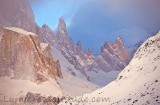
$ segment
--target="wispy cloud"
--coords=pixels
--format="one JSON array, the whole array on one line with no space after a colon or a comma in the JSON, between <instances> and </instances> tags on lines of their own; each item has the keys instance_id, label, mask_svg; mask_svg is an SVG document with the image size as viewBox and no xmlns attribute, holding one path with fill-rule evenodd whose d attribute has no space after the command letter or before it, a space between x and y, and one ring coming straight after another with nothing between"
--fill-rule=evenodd
<instances>
[{"instance_id":1,"label":"wispy cloud","mask_svg":"<svg viewBox=\"0 0 160 105\"><path fill-rule=\"evenodd\" d=\"M66 21L67 25L69 25L72 18L75 13L79 7L81 5L87 1L84 0L31 0L31 5L32 3L33 10L35 14L37 23L40 25L44 24L42 23L47 23L50 27L55 28L56 28L56 27L58 23L58 19L62 16L64 16Z\"/></svg>"},{"instance_id":2,"label":"wispy cloud","mask_svg":"<svg viewBox=\"0 0 160 105\"><path fill-rule=\"evenodd\" d=\"M114 35L111 33L118 32L123 32L120 30L129 29L127 28L135 29L132 27L137 27L143 31L145 30L147 32L152 34L160 29L160 0L93 0L80 7L79 9L74 16L71 22L71 24L69 28L69 32L76 41L81 40L84 44L85 48L90 47L94 48L94 46L100 48L101 44L104 43L104 39L106 40L110 40L111 36L110 35ZM136 39L140 38L144 38L143 35L135 34L135 33L131 35L136 35L132 38L136 37ZM97 45L98 42L101 43ZM133 39L129 39L127 40L131 40ZM86 43L90 42L90 44ZM114 36L112 36L112 37L116 37ZM145 33L144 36L146 35ZM84 39L85 36L85 41Z\"/></svg>"},{"instance_id":3,"label":"wispy cloud","mask_svg":"<svg viewBox=\"0 0 160 105\"><path fill-rule=\"evenodd\" d=\"M79 39L86 50L89 47L96 50L101 48L100 47L106 40L110 41L117 36L119 36L114 33L124 34L122 33L127 34L126 32L131 35L127 35L131 37L132 38L127 40L133 40L134 37L134 41L133 45L136 41L140 41L136 39L143 39L148 33L152 34L156 32L160 29L160 0L32 0L33 8L34 12L36 16L36 20L39 25L46 23L51 27L55 29L58 23L58 20L60 16L64 16L65 19L68 26L70 36L74 39L76 43ZM137 33L131 34L130 33L136 29L138 29ZM129 33L127 29L131 31ZM121 32L124 31L125 29L125 32Z\"/></svg>"}]
</instances>

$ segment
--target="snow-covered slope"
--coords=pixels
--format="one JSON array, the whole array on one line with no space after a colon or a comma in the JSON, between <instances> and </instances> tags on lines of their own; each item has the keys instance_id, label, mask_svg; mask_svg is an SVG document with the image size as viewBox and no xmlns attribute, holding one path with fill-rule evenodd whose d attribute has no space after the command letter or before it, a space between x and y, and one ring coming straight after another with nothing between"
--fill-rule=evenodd
<instances>
[{"instance_id":1,"label":"snow-covered slope","mask_svg":"<svg viewBox=\"0 0 160 105\"><path fill-rule=\"evenodd\" d=\"M50 83L49 74L55 82L59 83L55 85L56 88L59 84L58 90L57 88L58 93L63 93L70 96L75 96L90 92L98 88L97 86L89 82L95 83L99 85L106 84L114 79L114 77L119 73L112 73L116 75L111 76L105 72L100 69L94 60L95 59L90 50L89 54L86 54L80 45L80 43L74 48L73 40L69 37L64 19L62 17L60 20L57 31L57 36L55 36L51 29L47 25L43 25L41 29L35 22L31 7L28 2L28 0L12 0L14 1L6 0L0 0L0 13L4 15L0 15L0 26L5 27L7 31L12 31L8 37L5 37L5 40L4 40L0 31L0 71L1 71L0 76L6 76L11 77L10 74L12 75L14 70L16 76L12 79L8 79L6 83L10 84L11 83L16 84L12 87L19 87L19 80L23 86L22 79L25 79L24 83L28 80L33 76L33 81L37 80L41 80L42 82L46 82ZM36 85L35 89L39 88L40 90L42 89L40 86ZM10 38L14 39L14 43L10 42ZM44 73L45 78L42 78L41 71L43 75ZM5 59L3 55L7 55L5 56L9 59ZM35 37L33 42L31 37ZM18 38L15 36L15 34L18 34ZM52 55L50 54L50 50L52 50ZM4 78L1 78L1 79L3 83ZM26 90L29 91L28 87L26 87ZM50 86L53 87L54 90L54 84ZM102 83L99 81L104 80ZM21 40L19 41L18 39L19 37ZM1 42L5 42L2 45ZM42 68L39 68L40 66L41 64ZM53 78L57 78L55 81ZM1 88L4 89L3 85ZM87 76L89 74L90 78ZM12 86L11 84L7 86ZM16 69L14 65L16 65ZM34 74L34 70L36 73ZM6 87L6 91L8 90ZM103 63L107 64L106 62ZM30 83L32 85L34 84ZM11 27L13 28L8 28ZM37 50L38 47L38 52ZM29 51L32 50L34 51ZM13 79L18 79L16 80ZM54 91L49 91L52 92ZM110 70L111 71L111 67Z\"/></svg>"},{"instance_id":2,"label":"snow-covered slope","mask_svg":"<svg viewBox=\"0 0 160 105\"><path fill-rule=\"evenodd\" d=\"M120 72L121 71L113 71L107 72L107 73L101 70L97 71L88 71L86 72L89 77L90 77L90 81L91 81L96 84L99 84L101 86L106 86L106 84L108 84L114 80L115 80L118 75Z\"/></svg>"},{"instance_id":3,"label":"snow-covered slope","mask_svg":"<svg viewBox=\"0 0 160 105\"><path fill-rule=\"evenodd\" d=\"M0 42L0 50L1 48L0 55L0 77L8 76L9 77L15 79L31 80L32 82L41 83L48 80L48 78L55 78L58 71L56 64L51 54L50 47L48 44L42 43L40 42L39 37L39 36L35 34L19 28L13 27L5 27L1 29L2 35L2 39Z\"/></svg>"},{"instance_id":4,"label":"snow-covered slope","mask_svg":"<svg viewBox=\"0 0 160 105\"><path fill-rule=\"evenodd\" d=\"M160 103L160 75L159 77L160 69L160 33L158 33L158 34L150 38L143 43L137 51L134 56L129 65L121 72L117 78L117 79L101 89L97 90L90 94L86 94L82 96L78 97L75 97L74 99L67 101L62 102L60 105L88 105L148 105L146 104L155 105L159 105Z\"/></svg>"},{"instance_id":5,"label":"snow-covered slope","mask_svg":"<svg viewBox=\"0 0 160 105\"><path fill-rule=\"evenodd\" d=\"M80 41L78 41L76 46L74 48L74 45L72 40L73 39L69 37L67 30L66 24L62 16L59 20L59 24L58 25L56 38L55 38L57 43L52 44L64 57L68 62L67 64L73 65L76 70L71 72L73 73L71 74L76 74L76 72L80 72L80 75L82 76L76 75L78 78L81 77L85 78L91 82L101 86L108 84L108 81L112 81L117 74L118 74L118 71L121 71L128 63L128 53L125 48L123 41L121 37L119 37L112 43L107 43L107 42L102 46L100 55L97 57L93 55L91 50L89 48L87 53L84 51ZM108 72L113 71L117 72L117 73L112 73L116 75L111 75L114 77L109 76L108 73ZM53 54L57 52L58 51L54 50ZM46 35L49 36L51 36L51 34ZM49 37L48 40L51 40ZM47 41L50 42L52 43L52 41ZM57 55L52 55L55 56ZM64 60L59 60L62 61ZM102 77L100 78L97 77ZM110 78L109 80L107 79Z\"/></svg>"},{"instance_id":6,"label":"snow-covered slope","mask_svg":"<svg viewBox=\"0 0 160 105\"><path fill-rule=\"evenodd\" d=\"M41 30L41 34L43 34L39 36L44 36L43 39L43 41L50 44L51 45L52 55L57 60L59 60L62 70L63 73L61 74L68 76L63 76L65 77L61 80L68 81L72 84L72 86L77 86L78 88L80 82L75 82L75 80L81 80L91 82L100 86L103 86L107 84L111 81L114 80L117 75L118 75L119 71L113 71L116 68L118 68L118 70L122 70L120 69L119 68L119 61L117 64L113 69L113 67L111 68L112 65L106 63L110 61L106 61L102 58L103 59L98 59L98 57L94 57L92 54L91 50L88 50L88 53L85 53L82 47L80 42L78 42L76 47L74 47L72 40L68 35L67 30L67 28L65 22L63 18L60 18L59 22L57 35L55 36L51 29L46 25L43 25ZM67 80L66 78L71 78L73 77L76 79L72 79L74 83L73 85L70 80L69 79ZM115 52L112 57L112 58L117 55L116 54L121 56L120 53L117 53ZM120 51L119 49L116 51L120 52L123 51L124 48L123 47ZM107 72L112 71L115 73L109 73ZM122 62L124 61L122 60L118 60ZM84 89L82 88L80 89L76 89L79 90ZM86 91L82 92L80 93L82 94ZM115 43L112 45L116 45ZM64 85L62 84L61 84L62 86ZM118 43L118 38L117 41ZM106 67L108 68L103 68ZM76 94L78 93L77 91Z\"/></svg>"},{"instance_id":7,"label":"snow-covered slope","mask_svg":"<svg viewBox=\"0 0 160 105\"><path fill-rule=\"evenodd\" d=\"M83 75L75 69L73 65L71 65L55 47L51 46L51 50L49 44L45 43L40 43L39 38L39 36L25 30L19 28L13 27L6 27L2 29L1 28L2 35L1 35L3 40L1 41L0 42L0 49L1 47L0 55L0 85L1 83L0 89L4 95L9 95L9 91L7 90L11 90L10 96L15 96L20 91L22 91L22 94L25 95L29 92L42 94L49 96L50 95L54 96L67 96L65 95L74 96L81 95L85 93L91 92L99 87L91 83L87 82ZM52 55L53 56L54 56L56 61L60 62L60 66L59 64L57 70L57 62L53 61ZM34 57L38 52L39 56ZM62 67L63 74L61 74L61 69ZM19 47L16 50L15 47ZM18 53L12 53L16 51ZM18 58L13 58L15 57L20 57ZM39 68L35 68L37 67L37 64ZM50 49L51 51L52 49L52 54L51 53ZM22 48L20 47L18 46L22 46ZM30 77L33 76L32 78Z\"/></svg>"},{"instance_id":8,"label":"snow-covered slope","mask_svg":"<svg viewBox=\"0 0 160 105\"><path fill-rule=\"evenodd\" d=\"M0 26L5 27L9 30L14 31L20 35L24 35L19 37L27 37L28 35L32 35L36 34L38 41L38 36L40 39L40 44L41 50L46 50L47 45L51 47L52 52L52 57L56 59L55 64L56 66L56 61L59 61L62 72L63 80L61 77L61 79L57 77L57 80L46 81L49 85L45 86L48 87L49 86L50 88L48 91L48 93L51 92L52 97L53 96L57 95L58 97L58 94L53 95L55 94L52 92L56 91L59 93L64 93L64 95L71 95L69 96L81 95L85 93L91 92L96 89L97 89L97 86L91 83L85 79L84 75L81 74L80 71L76 70L75 67L64 58L60 51L55 48L58 46L57 41L52 31L47 25L43 25L42 29L35 23L34 16L30 5L27 0L16 0L12 1L6 0L1 0L0 3L0 13L4 15L0 15ZM17 88L17 90L14 88L19 87L19 81L21 81L20 85L24 86L22 80L20 79L16 81L17 80L11 79L7 79L6 83L8 87L12 87L11 83L15 84L13 87L13 92L14 90L16 94L17 93L18 89L22 90L22 88ZM32 85L36 85L34 89L43 90L40 86L44 86L43 84L37 85L31 82L29 83ZM0 71L2 70L1 67L2 68L1 64L4 65L4 63L1 58L0 61ZM33 70L31 69L27 69L23 68L25 69L20 69L20 72L23 73L24 70L28 71ZM31 61L27 63L31 63L31 65L26 67L30 68L35 65ZM26 91L30 92L30 89L31 88L26 86ZM18 59L22 61L27 60L21 57L21 58ZM2 38L1 30L0 33L0 42L3 37ZM2 86L1 89L5 90L5 86ZM3 82L4 78L0 78L1 82ZM52 82L51 81L55 82L55 87L54 84L49 84ZM25 73L27 77L32 76ZM41 91L34 91L38 93L41 93ZM0 55L2 51L4 51L5 50L0 50ZM24 64L22 65L21 63L21 66L26 65L22 62L20 62ZM4 68L5 70L10 66L6 66L8 67ZM6 87L6 91L10 90ZM26 45L30 42L28 42L23 45ZM27 80L29 79L25 80L24 79L24 84ZM12 26L15 26L11 28L8 28ZM20 50L16 50L17 53ZM58 85L58 89L55 89ZM71 86L75 87L73 88L69 87ZM17 43L19 42L17 38ZM20 76L24 77L22 74ZM53 91L51 91L49 90L53 89ZM48 89L46 87L46 92L47 90ZM29 58L33 58L35 57L31 57ZM10 9L7 8L10 7ZM14 46L17 47L17 45ZM56 71L55 74L57 74ZM33 91L31 91L31 92L35 92ZM17 27L19 28L14 28ZM46 43L48 44L43 44ZM46 51L45 54L46 56ZM22 56L25 57L27 56ZM83 88L86 87L88 88Z\"/></svg>"},{"instance_id":9,"label":"snow-covered slope","mask_svg":"<svg viewBox=\"0 0 160 105\"><path fill-rule=\"evenodd\" d=\"M18 98L22 96L27 96L25 95L29 92L37 94L40 94L47 97L50 96L56 97L60 97L64 96L64 92L63 91L59 85L56 80L56 76L60 78L56 73L57 69L57 66L52 57L51 54L49 45L45 43L40 43L38 35L16 27L5 27L1 29L0 29L2 40L0 40L0 92L0 100L3 100L2 97L4 96L8 98ZM1 105L3 101L2 102L0 101L0 105Z\"/></svg>"},{"instance_id":10,"label":"snow-covered slope","mask_svg":"<svg viewBox=\"0 0 160 105\"><path fill-rule=\"evenodd\" d=\"M54 35L54 34L51 30L47 25L43 25L43 26L42 30L45 42L47 42L51 45L52 55L54 58L54 59L59 61L61 68L63 78L58 78L56 79L58 83L63 91L65 96L69 96L71 97L81 95L85 93L90 93L100 87L86 80L86 77L80 72L82 71L77 70L74 65L70 62L68 60L66 57L70 57L67 52L68 50L64 48L65 47L60 44L57 39ZM68 38L65 40L69 40ZM65 45L67 45L66 43Z\"/></svg>"},{"instance_id":11,"label":"snow-covered slope","mask_svg":"<svg viewBox=\"0 0 160 105\"><path fill-rule=\"evenodd\" d=\"M43 84L38 84L34 83L29 80L19 80L11 79L8 77L0 77L0 94L2 94L6 96L7 97L13 98L18 97L24 96L29 92L34 93L38 93L42 95L43 96L52 96L59 97L57 96L62 97L64 95L63 92L60 87L55 80L56 79L48 79L50 80L42 83ZM17 96L18 95L20 96Z\"/></svg>"},{"instance_id":12,"label":"snow-covered slope","mask_svg":"<svg viewBox=\"0 0 160 105\"><path fill-rule=\"evenodd\" d=\"M52 54L54 57L56 59L60 61L62 72L63 78L57 78L57 81L64 92L66 96L67 95L73 97L73 96L77 96L87 93L91 92L99 88L100 87L96 85L91 83L85 79L84 75L78 71L77 71L73 65L69 63L67 59L60 53L60 51L55 48L52 48Z\"/></svg>"}]
</instances>

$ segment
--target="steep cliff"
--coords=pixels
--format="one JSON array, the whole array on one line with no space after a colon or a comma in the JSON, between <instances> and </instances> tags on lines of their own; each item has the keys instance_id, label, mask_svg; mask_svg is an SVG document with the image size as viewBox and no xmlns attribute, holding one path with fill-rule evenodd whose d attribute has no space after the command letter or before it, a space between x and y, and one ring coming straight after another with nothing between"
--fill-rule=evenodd
<instances>
[{"instance_id":1,"label":"steep cliff","mask_svg":"<svg viewBox=\"0 0 160 105\"><path fill-rule=\"evenodd\" d=\"M56 67L55 62L54 62L50 52L50 47L48 44L44 43L40 43L40 41L38 35L34 34L35 33L28 32L19 28L11 27L6 27L2 29L1 30L2 35L1 33L0 49L1 47L0 56L0 76L8 76L12 78L19 79L27 79L31 80L35 82L42 82L47 80L49 78L47 77L55 78L56 74Z\"/></svg>"},{"instance_id":2,"label":"steep cliff","mask_svg":"<svg viewBox=\"0 0 160 105\"><path fill-rule=\"evenodd\" d=\"M14 27L18 27L26 30L32 32L36 33L37 29L37 26L35 22L34 15L32 11L31 7L28 1L29 0L1 0L0 3L0 26Z\"/></svg>"},{"instance_id":3,"label":"steep cliff","mask_svg":"<svg viewBox=\"0 0 160 105\"><path fill-rule=\"evenodd\" d=\"M69 104L78 105L159 105L160 103L160 75L159 77L160 69L160 33L158 33L158 34L148 39L139 47L130 63L129 64L119 75L116 80L112 82L106 86L102 88L97 90L90 94L86 94L82 96L73 98L73 99L64 102L58 105L71 105Z\"/></svg>"},{"instance_id":4,"label":"steep cliff","mask_svg":"<svg viewBox=\"0 0 160 105\"><path fill-rule=\"evenodd\" d=\"M61 52L64 57L72 64L74 65L76 69L80 71L86 78L92 82L93 82L93 77L94 79L96 74L97 76L97 80L99 75L101 75L98 73L102 71L106 73L107 73L111 71L120 71L128 64L129 60L128 52L126 50L123 41L121 37L118 37L115 42L109 43L106 42L103 46L102 46L100 55L96 56L93 55L90 49L89 49L87 53L84 51L80 41L79 40L74 48L74 45L72 40L69 36L67 31L67 27L66 25L63 17L62 16L59 20L59 23L57 29L57 35L58 48ZM55 45L57 45L56 43ZM92 75L93 74L95 75Z\"/></svg>"},{"instance_id":5,"label":"steep cliff","mask_svg":"<svg viewBox=\"0 0 160 105\"><path fill-rule=\"evenodd\" d=\"M103 59L109 64L111 69L108 71L115 70L121 70L128 64L129 60L129 56L127 50L125 48L124 43L121 37L118 37L115 42L113 42L107 43L107 42L102 46L100 56L102 56Z\"/></svg>"}]
</instances>

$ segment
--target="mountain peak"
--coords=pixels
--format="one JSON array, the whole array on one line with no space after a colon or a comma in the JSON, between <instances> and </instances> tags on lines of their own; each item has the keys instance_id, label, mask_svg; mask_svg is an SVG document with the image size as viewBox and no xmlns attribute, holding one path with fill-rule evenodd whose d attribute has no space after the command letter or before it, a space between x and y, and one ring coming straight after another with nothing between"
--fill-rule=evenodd
<instances>
[{"instance_id":1,"label":"mountain peak","mask_svg":"<svg viewBox=\"0 0 160 105\"><path fill-rule=\"evenodd\" d=\"M80 41L78 41L76 47L76 48L79 53L82 49L82 46Z\"/></svg>"},{"instance_id":2,"label":"mountain peak","mask_svg":"<svg viewBox=\"0 0 160 105\"><path fill-rule=\"evenodd\" d=\"M47 24L43 24L42 27L43 31L44 29L46 33L50 33L50 34L54 35L53 31L52 30Z\"/></svg>"},{"instance_id":3,"label":"mountain peak","mask_svg":"<svg viewBox=\"0 0 160 105\"><path fill-rule=\"evenodd\" d=\"M160 39L160 34L157 34L157 35L150 38L142 44L135 54L133 58L129 64L119 75L116 80L112 82L106 86L92 93L83 95L83 96L88 98L88 100L90 100L94 98L104 97L108 97L108 101L104 102L104 101L95 103L87 101L88 102L79 102L73 101L78 98L79 98L83 97L82 96L76 97L64 103L60 104L60 105L64 105L67 103L74 105L78 104L81 105L111 105L115 104L122 105L132 104L137 105L147 104L152 105L158 105L159 103L160 89L159 91L160 83L159 84L160 79L159 75L160 69L160 64L159 66L160 61L159 56L160 58L160 49L158 45L157 44L159 43ZM110 92L114 90L116 90L115 92L111 93ZM116 94L121 94L122 92L122 95L118 95ZM115 61L114 64L115 66Z\"/></svg>"},{"instance_id":4,"label":"mountain peak","mask_svg":"<svg viewBox=\"0 0 160 105\"><path fill-rule=\"evenodd\" d=\"M81 42L79 40L77 43L77 46L81 46Z\"/></svg>"},{"instance_id":5,"label":"mountain peak","mask_svg":"<svg viewBox=\"0 0 160 105\"><path fill-rule=\"evenodd\" d=\"M67 27L65 22L64 17L61 17L59 18L58 29L62 30L67 31Z\"/></svg>"},{"instance_id":6,"label":"mountain peak","mask_svg":"<svg viewBox=\"0 0 160 105\"><path fill-rule=\"evenodd\" d=\"M120 34L117 38L117 40L123 40L122 36Z\"/></svg>"},{"instance_id":7,"label":"mountain peak","mask_svg":"<svg viewBox=\"0 0 160 105\"><path fill-rule=\"evenodd\" d=\"M124 45L123 38L119 35L116 39L115 43L119 44L120 43Z\"/></svg>"},{"instance_id":8,"label":"mountain peak","mask_svg":"<svg viewBox=\"0 0 160 105\"><path fill-rule=\"evenodd\" d=\"M88 48L87 56L88 55L89 56L93 56L92 52L90 48Z\"/></svg>"},{"instance_id":9,"label":"mountain peak","mask_svg":"<svg viewBox=\"0 0 160 105\"><path fill-rule=\"evenodd\" d=\"M65 24L65 21L63 16L62 15L59 19L59 23L61 23Z\"/></svg>"},{"instance_id":10,"label":"mountain peak","mask_svg":"<svg viewBox=\"0 0 160 105\"><path fill-rule=\"evenodd\" d=\"M42 28L50 27L46 24L44 24L43 23Z\"/></svg>"},{"instance_id":11,"label":"mountain peak","mask_svg":"<svg viewBox=\"0 0 160 105\"><path fill-rule=\"evenodd\" d=\"M59 23L57 29L57 37L60 42L64 42L65 40L69 39L66 25L63 17L62 17L59 19Z\"/></svg>"}]
</instances>

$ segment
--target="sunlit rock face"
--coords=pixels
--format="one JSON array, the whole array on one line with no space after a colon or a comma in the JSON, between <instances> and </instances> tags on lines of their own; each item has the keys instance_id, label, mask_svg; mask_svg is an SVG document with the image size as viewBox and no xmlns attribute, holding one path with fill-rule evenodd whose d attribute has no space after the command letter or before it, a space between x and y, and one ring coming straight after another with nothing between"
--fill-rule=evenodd
<instances>
[{"instance_id":1,"label":"sunlit rock face","mask_svg":"<svg viewBox=\"0 0 160 105\"><path fill-rule=\"evenodd\" d=\"M0 49L1 49L0 54L0 76L8 76L12 78L19 79L25 79L37 82L41 82L46 81L50 76L50 78L54 78L56 75L57 70L56 65L51 55L50 50L50 45L45 43L40 43L39 36L34 34L35 33L28 32L19 28L11 27L6 27L2 29L1 28L1 32ZM60 70L60 67L58 66L59 67L58 70Z\"/></svg>"},{"instance_id":2,"label":"sunlit rock face","mask_svg":"<svg viewBox=\"0 0 160 105\"><path fill-rule=\"evenodd\" d=\"M1 39L5 39L7 40L3 40L3 44L7 42L8 43L12 43L7 41L16 41L15 39L17 38L17 42L15 42L15 45L10 45L10 48L11 48L16 51L11 51L13 52L17 52L27 56L23 56L21 61L20 55L18 59L19 63L23 63L22 64L18 64L18 62L15 62L20 66L16 68L14 66L14 69L19 70L21 69L23 71L19 71L22 72L25 70L29 73L25 75L29 77L26 77L22 75L20 76L25 79L30 78L34 81L36 80L45 81L47 77L46 76L42 76L40 72L37 74L35 72L43 71L46 74L53 78L55 77L57 71L55 70L60 70L60 68L56 69L55 65L55 63L50 52L51 48L49 47L56 43L56 39L52 31L47 25L43 25L42 28L38 26L35 22L35 18L28 0L1 0L0 3L0 26L3 27L16 27L21 28L17 30L23 29L27 31L35 33L37 35L25 35L27 33L23 33L24 35L18 35L15 30L13 32L7 33L6 32L7 29L1 29L1 33L6 33L2 35L1 34ZM9 69L11 69L10 66L6 66L7 69L5 70L5 74L8 75L10 74ZM28 45L30 49L31 50L23 49L26 48L22 46L23 44L27 46ZM4 49L8 49L5 51L10 54L10 49L6 48L5 47L7 46L3 46ZM28 65L26 69L23 69L23 65ZM14 74L14 78L18 78L19 73L18 75ZM32 74L31 71L27 71L28 68L29 70L33 69ZM21 44L21 50L20 48L16 46L20 46ZM1 51L0 51L0 53L6 53ZM17 36L15 37L9 37L11 36ZM31 60L29 58L35 58ZM26 62L22 61L23 60L26 60ZM3 70L2 68L2 72L5 68L5 66ZM50 44L45 44L45 43L49 43ZM24 42L22 41L20 40L24 40ZM9 63L8 63L6 64L11 64Z\"/></svg>"},{"instance_id":3,"label":"sunlit rock face","mask_svg":"<svg viewBox=\"0 0 160 105\"><path fill-rule=\"evenodd\" d=\"M99 57L98 60L99 62L101 58L102 61L101 62L103 61L103 64L105 64L104 61L108 62L107 63L110 67L109 66L110 70L108 71L115 70L121 70L128 64L129 60L128 52L126 51L123 41L121 37L118 37L115 42L109 43L106 42L102 47L101 49L101 53L100 55L102 58ZM106 69L108 69L107 67Z\"/></svg>"},{"instance_id":4,"label":"sunlit rock face","mask_svg":"<svg viewBox=\"0 0 160 105\"><path fill-rule=\"evenodd\" d=\"M122 37L118 37L115 42L115 46L112 48L115 48L116 52L115 50L115 53L118 53L118 58L125 62L127 65L129 61L129 55L124 45L124 43Z\"/></svg>"},{"instance_id":5,"label":"sunlit rock face","mask_svg":"<svg viewBox=\"0 0 160 105\"><path fill-rule=\"evenodd\" d=\"M119 75L116 80L113 81L106 86L93 92L89 94L86 94L82 96L76 97L67 101L60 103L59 105L109 105L158 105L160 104L159 100L160 94L160 75L159 77L160 69L160 33L156 34L156 35L149 38L140 46L134 55L133 59L130 62L123 70ZM85 100L87 96L87 100L97 99L101 97L106 98L107 96L108 100L106 101L97 101L99 102L83 101L79 102L73 100L84 97L83 99Z\"/></svg>"},{"instance_id":6,"label":"sunlit rock face","mask_svg":"<svg viewBox=\"0 0 160 105\"><path fill-rule=\"evenodd\" d=\"M92 71L95 72L101 71L108 72L116 70L119 71L123 69L128 63L129 60L128 53L125 48L123 41L121 37L118 37L115 42L110 43L106 43L102 46L101 51L101 52L97 57L93 55L91 50L89 48L87 53L84 51L80 41L79 40L74 48L74 46L72 40L69 36L68 34L66 25L64 20L62 16L59 20L59 24L57 30L57 37L58 47L62 54L70 63L74 65L76 69L81 71L81 73L85 75L88 80L89 78L88 74L87 76L88 71Z\"/></svg>"}]
</instances>

